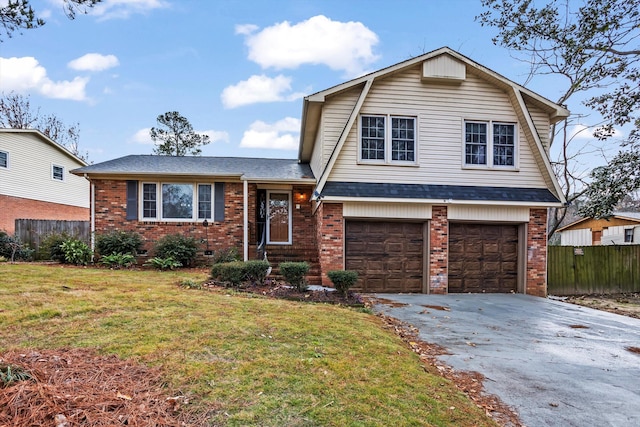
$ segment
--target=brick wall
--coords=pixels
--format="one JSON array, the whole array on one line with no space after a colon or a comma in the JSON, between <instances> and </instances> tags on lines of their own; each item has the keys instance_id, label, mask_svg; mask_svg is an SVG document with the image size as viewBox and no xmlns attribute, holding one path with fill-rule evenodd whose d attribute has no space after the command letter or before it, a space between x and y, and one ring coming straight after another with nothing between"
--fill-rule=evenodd
<instances>
[{"instance_id":1,"label":"brick wall","mask_svg":"<svg viewBox=\"0 0 640 427\"><path fill-rule=\"evenodd\" d=\"M15 219L32 219L55 220L88 221L90 216L90 210L86 208L22 198L3 195L0 195L0 229L10 234L15 233Z\"/></svg>"},{"instance_id":2,"label":"brick wall","mask_svg":"<svg viewBox=\"0 0 640 427\"><path fill-rule=\"evenodd\" d=\"M331 270L340 270L344 269L344 222L342 204L338 203L330 203L322 202L316 212L316 219L318 250L319 259L322 276L322 284L325 286L333 286L326 273Z\"/></svg>"},{"instance_id":3,"label":"brick wall","mask_svg":"<svg viewBox=\"0 0 640 427\"><path fill-rule=\"evenodd\" d=\"M547 293L546 271L547 263L547 209L530 209L530 218L527 229L527 258L526 281L526 294L537 296L546 297Z\"/></svg>"},{"instance_id":4,"label":"brick wall","mask_svg":"<svg viewBox=\"0 0 640 427\"><path fill-rule=\"evenodd\" d=\"M430 224L430 229L429 260L428 264L429 268L429 292L433 294L446 294L448 290L448 231L447 206L432 206L432 218Z\"/></svg>"}]
</instances>

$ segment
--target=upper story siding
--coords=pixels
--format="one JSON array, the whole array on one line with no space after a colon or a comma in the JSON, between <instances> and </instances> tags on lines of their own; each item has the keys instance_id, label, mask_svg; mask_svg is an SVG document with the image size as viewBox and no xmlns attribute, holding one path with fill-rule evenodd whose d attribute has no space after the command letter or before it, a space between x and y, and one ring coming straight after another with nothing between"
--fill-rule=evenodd
<instances>
[{"instance_id":1,"label":"upper story siding","mask_svg":"<svg viewBox=\"0 0 640 427\"><path fill-rule=\"evenodd\" d=\"M0 130L0 151L8 153L9 163L7 168L0 167L0 194L10 196L80 207L88 209L90 202L90 186L88 181L82 177L72 175L68 171L85 165L62 150L54 146L37 133L28 131L21 132ZM63 181L53 179L52 174L53 164L63 168Z\"/></svg>"},{"instance_id":2,"label":"upper story siding","mask_svg":"<svg viewBox=\"0 0 640 427\"><path fill-rule=\"evenodd\" d=\"M527 140L512 103L512 97L497 86L481 78L468 67L465 79L459 84L447 84L421 80L422 66L418 65L375 81L364 102L359 114L387 114L417 117L417 164L409 166L358 163L359 132L357 122L352 128L329 176L329 181L386 182L419 183L453 185L473 185L545 188L549 184L542 175L539 164L534 156L535 142ZM515 122L518 130L517 167L513 169L491 169L465 168L463 162L463 133L465 120ZM319 132L322 136L322 165L327 163L362 90L358 87L351 90L328 97L323 107L323 118ZM528 101L529 113L544 146L548 144L549 116ZM321 163L315 157L311 163ZM314 149L314 157L319 152Z\"/></svg>"}]
</instances>

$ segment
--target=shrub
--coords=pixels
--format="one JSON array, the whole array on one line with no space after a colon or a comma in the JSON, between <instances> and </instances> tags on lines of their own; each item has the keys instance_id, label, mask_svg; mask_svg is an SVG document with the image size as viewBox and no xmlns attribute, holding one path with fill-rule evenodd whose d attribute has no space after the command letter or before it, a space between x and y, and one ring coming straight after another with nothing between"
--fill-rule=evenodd
<instances>
[{"instance_id":1,"label":"shrub","mask_svg":"<svg viewBox=\"0 0 640 427\"><path fill-rule=\"evenodd\" d=\"M163 258L161 257L154 257L145 262L144 266L150 266L162 271L169 270L173 270L182 267L182 263L172 257Z\"/></svg>"},{"instance_id":2,"label":"shrub","mask_svg":"<svg viewBox=\"0 0 640 427\"><path fill-rule=\"evenodd\" d=\"M64 262L65 258L65 254L61 247L64 242L72 238L68 233L64 232L62 233L54 233L47 236L41 241L39 249L38 258L41 259L46 259Z\"/></svg>"},{"instance_id":3,"label":"shrub","mask_svg":"<svg viewBox=\"0 0 640 427\"><path fill-rule=\"evenodd\" d=\"M96 236L96 250L102 257L114 254L130 254L136 257L142 246L143 242L141 237L137 232L121 231L114 231L109 233Z\"/></svg>"},{"instance_id":4,"label":"shrub","mask_svg":"<svg viewBox=\"0 0 640 427\"><path fill-rule=\"evenodd\" d=\"M124 254L120 253L106 255L101 257L100 262L101 264L111 268L117 269L125 267L129 267L135 264L136 260L133 255L128 253Z\"/></svg>"},{"instance_id":5,"label":"shrub","mask_svg":"<svg viewBox=\"0 0 640 427\"><path fill-rule=\"evenodd\" d=\"M91 250L88 245L80 240L73 238L67 240L62 243L61 248L64 254L64 262L67 263L77 265L86 265L90 262L92 254Z\"/></svg>"},{"instance_id":6,"label":"shrub","mask_svg":"<svg viewBox=\"0 0 640 427\"><path fill-rule=\"evenodd\" d=\"M305 276L308 272L310 267L307 262L283 262L279 264L280 273L286 281L300 291L305 291L307 288Z\"/></svg>"},{"instance_id":7,"label":"shrub","mask_svg":"<svg viewBox=\"0 0 640 427\"><path fill-rule=\"evenodd\" d=\"M17 235L10 236L5 231L0 231L0 255L14 262L17 259L24 260L28 260L32 259L34 251L28 247L28 245L24 244Z\"/></svg>"},{"instance_id":8,"label":"shrub","mask_svg":"<svg viewBox=\"0 0 640 427\"><path fill-rule=\"evenodd\" d=\"M198 248L198 244L195 238L181 235L179 234L174 234L172 235L167 235L158 240L155 246L155 256L163 259L172 258L177 261L180 262L181 266L191 266L195 259Z\"/></svg>"},{"instance_id":9,"label":"shrub","mask_svg":"<svg viewBox=\"0 0 640 427\"><path fill-rule=\"evenodd\" d=\"M269 262L264 260L251 260L244 263L244 267L245 275L246 279L254 283L262 285L265 281L270 268Z\"/></svg>"},{"instance_id":10,"label":"shrub","mask_svg":"<svg viewBox=\"0 0 640 427\"><path fill-rule=\"evenodd\" d=\"M237 248L233 247L229 248L221 249L214 251L212 259L213 263L214 264L238 261L240 260L240 256Z\"/></svg>"},{"instance_id":11,"label":"shrub","mask_svg":"<svg viewBox=\"0 0 640 427\"><path fill-rule=\"evenodd\" d=\"M332 270L327 273L330 279L334 285L336 290L346 297L349 289L356 283L358 276L358 272L351 270Z\"/></svg>"},{"instance_id":12,"label":"shrub","mask_svg":"<svg viewBox=\"0 0 640 427\"><path fill-rule=\"evenodd\" d=\"M212 278L229 284L236 287L240 285L245 280L246 276L245 263L240 261L229 262L214 264L211 271L211 276Z\"/></svg>"}]
</instances>

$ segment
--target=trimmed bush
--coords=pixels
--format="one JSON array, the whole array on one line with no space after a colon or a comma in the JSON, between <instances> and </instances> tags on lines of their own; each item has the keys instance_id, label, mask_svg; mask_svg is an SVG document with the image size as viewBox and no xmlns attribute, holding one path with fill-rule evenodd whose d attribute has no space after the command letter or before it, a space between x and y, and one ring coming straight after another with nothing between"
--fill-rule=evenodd
<instances>
[{"instance_id":1,"label":"trimmed bush","mask_svg":"<svg viewBox=\"0 0 640 427\"><path fill-rule=\"evenodd\" d=\"M176 234L163 236L155 245L155 256L162 259L172 258L177 261L183 266L187 267L192 265L194 263L198 248L198 243L195 238L178 234Z\"/></svg>"},{"instance_id":2,"label":"trimmed bush","mask_svg":"<svg viewBox=\"0 0 640 427\"><path fill-rule=\"evenodd\" d=\"M97 235L96 240L96 250L102 257L115 254L129 254L135 256L137 255L141 248L143 243L142 238L138 233L126 231L115 231L105 234Z\"/></svg>"},{"instance_id":3,"label":"trimmed bush","mask_svg":"<svg viewBox=\"0 0 640 427\"><path fill-rule=\"evenodd\" d=\"M211 278L224 282L236 287L240 285L245 280L246 276L245 263L240 261L232 261L234 262L229 262L214 264L211 271Z\"/></svg>"},{"instance_id":4,"label":"trimmed bush","mask_svg":"<svg viewBox=\"0 0 640 427\"><path fill-rule=\"evenodd\" d=\"M212 258L213 264L223 263L236 261L240 261L240 256L237 248L233 247L229 248L221 249L214 251Z\"/></svg>"},{"instance_id":5,"label":"trimmed bush","mask_svg":"<svg viewBox=\"0 0 640 427\"><path fill-rule=\"evenodd\" d=\"M270 267L269 261L259 260L252 260L244 262L245 278L253 283L262 285L265 281Z\"/></svg>"},{"instance_id":6,"label":"trimmed bush","mask_svg":"<svg viewBox=\"0 0 640 427\"><path fill-rule=\"evenodd\" d=\"M281 262L279 266L280 273L286 281L300 291L305 291L307 288L305 277L308 272L310 268L309 264L306 262Z\"/></svg>"},{"instance_id":7,"label":"trimmed bush","mask_svg":"<svg viewBox=\"0 0 640 427\"><path fill-rule=\"evenodd\" d=\"M355 284L358 278L358 272L351 270L332 270L327 273L329 278L332 282L336 290L346 297L349 289Z\"/></svg>"}]
</instances>

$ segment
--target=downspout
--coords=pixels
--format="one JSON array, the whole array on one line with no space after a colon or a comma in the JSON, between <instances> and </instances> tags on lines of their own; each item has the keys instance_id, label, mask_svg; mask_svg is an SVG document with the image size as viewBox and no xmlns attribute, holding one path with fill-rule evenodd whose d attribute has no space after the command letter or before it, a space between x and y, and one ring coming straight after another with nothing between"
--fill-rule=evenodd
<instances>
[{"instance_id":1,"label":"downspout","mask_svg":"<svg viewBox=\"0 0 640 427\"><path fill-rule=\"evenodd\" d=\"M95 249L95 185L90 179L85 172L84 176L90 183L90 246L92 253L92 262L94 261L93 256Z\"/></svg>"},{"instance_id":2,"label":"downspout","mask_svg":"<svg viewBox=\"0 0 640 427\"><path fill-rule=\"evenodd\" d=\"M248 261L248 253L249 249L248 244L249 237L248 222L248 181L246 177L242 174L241 179L243 182L243 257L244 261Z\"/></svg>"}]
</instances>

